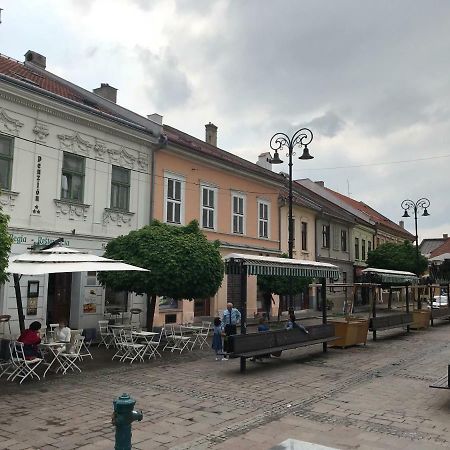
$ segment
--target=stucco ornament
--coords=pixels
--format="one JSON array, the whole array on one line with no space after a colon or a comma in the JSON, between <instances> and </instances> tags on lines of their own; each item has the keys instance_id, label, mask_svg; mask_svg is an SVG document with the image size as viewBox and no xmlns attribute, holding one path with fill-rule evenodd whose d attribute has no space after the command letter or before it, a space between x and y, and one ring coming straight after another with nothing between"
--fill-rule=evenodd
<instances>
[{"instance_id":1,"label":"stucco ornament","mask_svg":"<svg viewBox=\"0 0 450 450\"><path fill-rule=\"evenodd\" d=\"M0 204L3 210L7 210L11 211L14 209L15 205L15 201L19 193L10 191L1 190L0 193Z\"/></svg>"},{"instance_id":2,"label":"stucco ornament","mask_svg":"<svg viewBox=\"0 0 450 450\"><path fill-rule=\"evenodd\" d=\"M81 137L79 133L75 133L74 135L65 135L59 134L57 136L60 142L60 148L63 150L70 150L74 153L80 153L84 155L89 155L90 150L93 146L89 141L85 140Z\"/></svg>"},{"instance_id":3,"label":"stucco ornament","mask_svg":"<svg viewBox=\"0 0 450 450\"><path fill-rule=\"evenodd\" d=\"M65 218L70 220L85 221L87 220L88 212L90 205L80 204L62 200L55 199L56 209L56 216L59 218Z\"/></svg>"},{"instance_id":4,"label":"stucco ornament","mask_svg":"<svg viewBox=\"0 0 450 450\"><path fill-rule=\"evenodd\" d=\"M123 166L129 168L133 168L136 160L135 156L127 152L124 147L117 149L107 149L110 156L110 160L112 164Z\"/></svg>"},{"instance_id":5,"label":"stucco ornament","mask_svg":"<svg viewBox=\"0 0 450 450\"><path fill-rule=\"evenodd\" d=\"M103 225L106 225L110 223L114 224L119 227L126 225L131 226L131 220L135 213L125 211L121 211L107 208L105 208L103 215Z\"/></svg>"},{"instance_id":6,"label":"stucco ornament","mask_svg":"<svg viewBox=\"0 0 450 450\"><path fill-rule=\"evenodd\" d=\"M8 114L6 112L3 108L0 108L0 123L2 123L5 130L16 135L18 135L21 128L23 127L24 123L20 122L19 120L12 117Z\"/></svg>"},{"instance_id":7,"label":"stucco ornament","mask_svg":"<svg viewBox=\"0 0 450 450\"><path fill-rule=\"evenodd\" d=\"M47 124L43 122L37 121L33 129L33 133L35 134L37 139L42 142L45 142L49 134L49 129Z\"/></svg>"}]
</instances>

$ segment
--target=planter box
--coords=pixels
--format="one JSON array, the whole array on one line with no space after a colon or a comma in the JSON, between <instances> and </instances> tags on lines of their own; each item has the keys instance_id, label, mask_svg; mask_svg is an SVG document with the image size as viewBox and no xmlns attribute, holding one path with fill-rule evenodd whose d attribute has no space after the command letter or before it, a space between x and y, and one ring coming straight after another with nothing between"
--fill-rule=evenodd
<instances>
[{"instance_id":1,"label":"planter box","mask_svg":"<svg viewBox=\"0 0 450 450\"><path fill-rule=\"evenodd\" d=\"M329 344L331 346L344 348L350 346L360 344L366 344L369 324L369 319L357 319L353 318L348 321L344 319L342 320L332 320L327 322L335 325L335 335L341 337Z\"/></svg>"},{"instance_id":2,"label":"planter box","mask_svg":"<svg viewBox=\"0 0 450 450\"><path fill-rule=\"evenodd\" d=\"M423 329L429 327L430 322L431 312L428 310L415 310L411 313L413 314L413 319L414 323L410 326L413 329Z\"/></svg>"}]
</instances>

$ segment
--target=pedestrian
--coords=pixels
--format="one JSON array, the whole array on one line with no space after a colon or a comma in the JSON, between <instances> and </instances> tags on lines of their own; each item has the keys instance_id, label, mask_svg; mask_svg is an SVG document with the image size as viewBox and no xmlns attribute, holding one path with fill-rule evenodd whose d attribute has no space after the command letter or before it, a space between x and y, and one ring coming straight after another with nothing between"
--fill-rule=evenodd
<instances>
[{"instance_id":1,"label":"pedestrian","mask_svg":"<svg viewBox=\"0 0 450 450\"><path fill-rule=\"evenodd\" d=\"M222 326L222 322L218 316L214 320L213 332L212 347L215 352L216 357L216 361L222 360L224 359L223 355L222 334L223 333Z\"/></svg>"},{"instance_id":2,"label":"pedestrian","mask_svg":"<svg viewBox=\"0 0 450 450\"><path fill-rule=\"evenodd\" d=\"M272 304L275 304L275 301L273 297L271 292L264 292L263 295L263 300L264 310L268 321L269 319L270 321L271 314L271 310Z\"/></svg>"},{"instance_id":3,"label":"pedestrian","mask_svg":"<svg viewBox=\"0 0 450 450\"><path fill-rule=\"evenodd\" d=\"M302 325L296 322L295 312L290 312L289 315L289 319L287 323L286 328L287 330L294 329L299 329L304 332L304 333L309 334L309 331Z\"/></svg>"},{"instance_id":4,"label":"pedestrian","mask_svg":"<svg viewBox=\"0 0 450 450\"><path fill-rule=\"evenodd\" d=\"M225 334L224 343L224 349L225 353L230 353L232 350L229 337L237 333L237 325L241 320L241 314L238 309L234 308L233 303L229 302L231 303L227 303L227 309L223 312L222 327Z\"/></svg>"},{"instance_id":5,"label":"pedestrian","mask_svg":"<svg viewBox=\"0 0 450 450\"><path fill-rule=\"evenodd\" d=\"M37 321L33 321L30 325L28 329L21 333L20 337L18 338L18 342L22 342L24 344L23 349L26 360L31 360L35 358L41 358L42 356L39 350L38 346L41 342L40 330L41 328L41 323Z\"/></svg>"}]
</instances>

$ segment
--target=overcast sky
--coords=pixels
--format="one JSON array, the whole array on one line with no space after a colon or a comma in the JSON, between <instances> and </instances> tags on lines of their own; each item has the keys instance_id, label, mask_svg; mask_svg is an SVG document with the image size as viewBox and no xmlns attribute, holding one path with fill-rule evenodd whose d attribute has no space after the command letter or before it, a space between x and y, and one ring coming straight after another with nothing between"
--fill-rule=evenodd
<instances>
[{"instance_id":1,"label":"overcast sky","mask_svg":"<svg viewBox=\"0 0 450 450\"><path fill-rule=\"evenodd\" d=\"M431 200L430 217L419 218L419 237L439 237L450 231L449 171L450 165L450 2L445 0L114 0L0 0L0 7L4 9L0 26L0 52L21 61L28 48L47 56L47 69L89 90L106 82L118 89L118 103L144 115L156 112L164 116L164 123L203 139L204 125L210 121L218 125L218 146L255 162L259 153L268 150L271 136L278 131L290 133L306 125L315 133L310 149L313 161L294 161L294 177L325 181L326 186L365 202L397 222L403 214L400 205L402 199L427 197ZM413 219L406 219L406 228L413 232ZM274 166L276 170L288 170L282 166Z\"/></svg>"}]
</instances>

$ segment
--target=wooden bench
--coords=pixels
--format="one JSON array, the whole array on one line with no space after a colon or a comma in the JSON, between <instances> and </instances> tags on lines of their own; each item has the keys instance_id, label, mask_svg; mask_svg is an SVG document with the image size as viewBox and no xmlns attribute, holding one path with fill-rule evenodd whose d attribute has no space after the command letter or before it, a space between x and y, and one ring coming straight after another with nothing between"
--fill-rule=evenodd
<instances>
[{"instance_id":1,"label":"wooden bench","mask_svg":"<svg viewBox=\"0 0 450 450\"><path fill-rule=\"evenodd\" d=\"M432 327L435 319L450 319L450 308L446 307L442 307L438 308L431 308L431 316L430 318Z\"/></svg>"},{"instance_id":2,"label":"wooden bench","mask_svg":"<svg viewBox=\"0 0 450 450\"><path fill-rule=\"evenodd\" d=\"M323 324L304 327L308 330L308 334L299 329L285 330L276 330L256 333L233 335L229 337L231 352L227 355L233 358L240 357L244 359L283 351L300 347L322 343L324 346L322 351L326 351L326 343L338 339L335 335L334 324ZM241 364L241 372L245 371L245 364Z\"/></svg>"},{"instance_id":3,"label":"wooden bench","mask_svg":"<svg viewBox=\"0 0 450 450\"><path fill-rule=\"evenodd\" d=\"M369 331L380 331L393 328L404 327L413 324L413 315L410 313L396 313L394 314L387 315L376 317L371 317L369 324Z\"/></svg>"},{"instance_id":4,"label":"wooden bench","mask_svg":"<svg viewBox=\"0 0 450 450\"><path fill-rule=\"evenodd\" d=\"M438 379L434 383L429 386L430 388L445 389L450 389L450 383L449 385L450 375L450 364L448 367L447 375Z\"/></svg>"}]
</instances>

